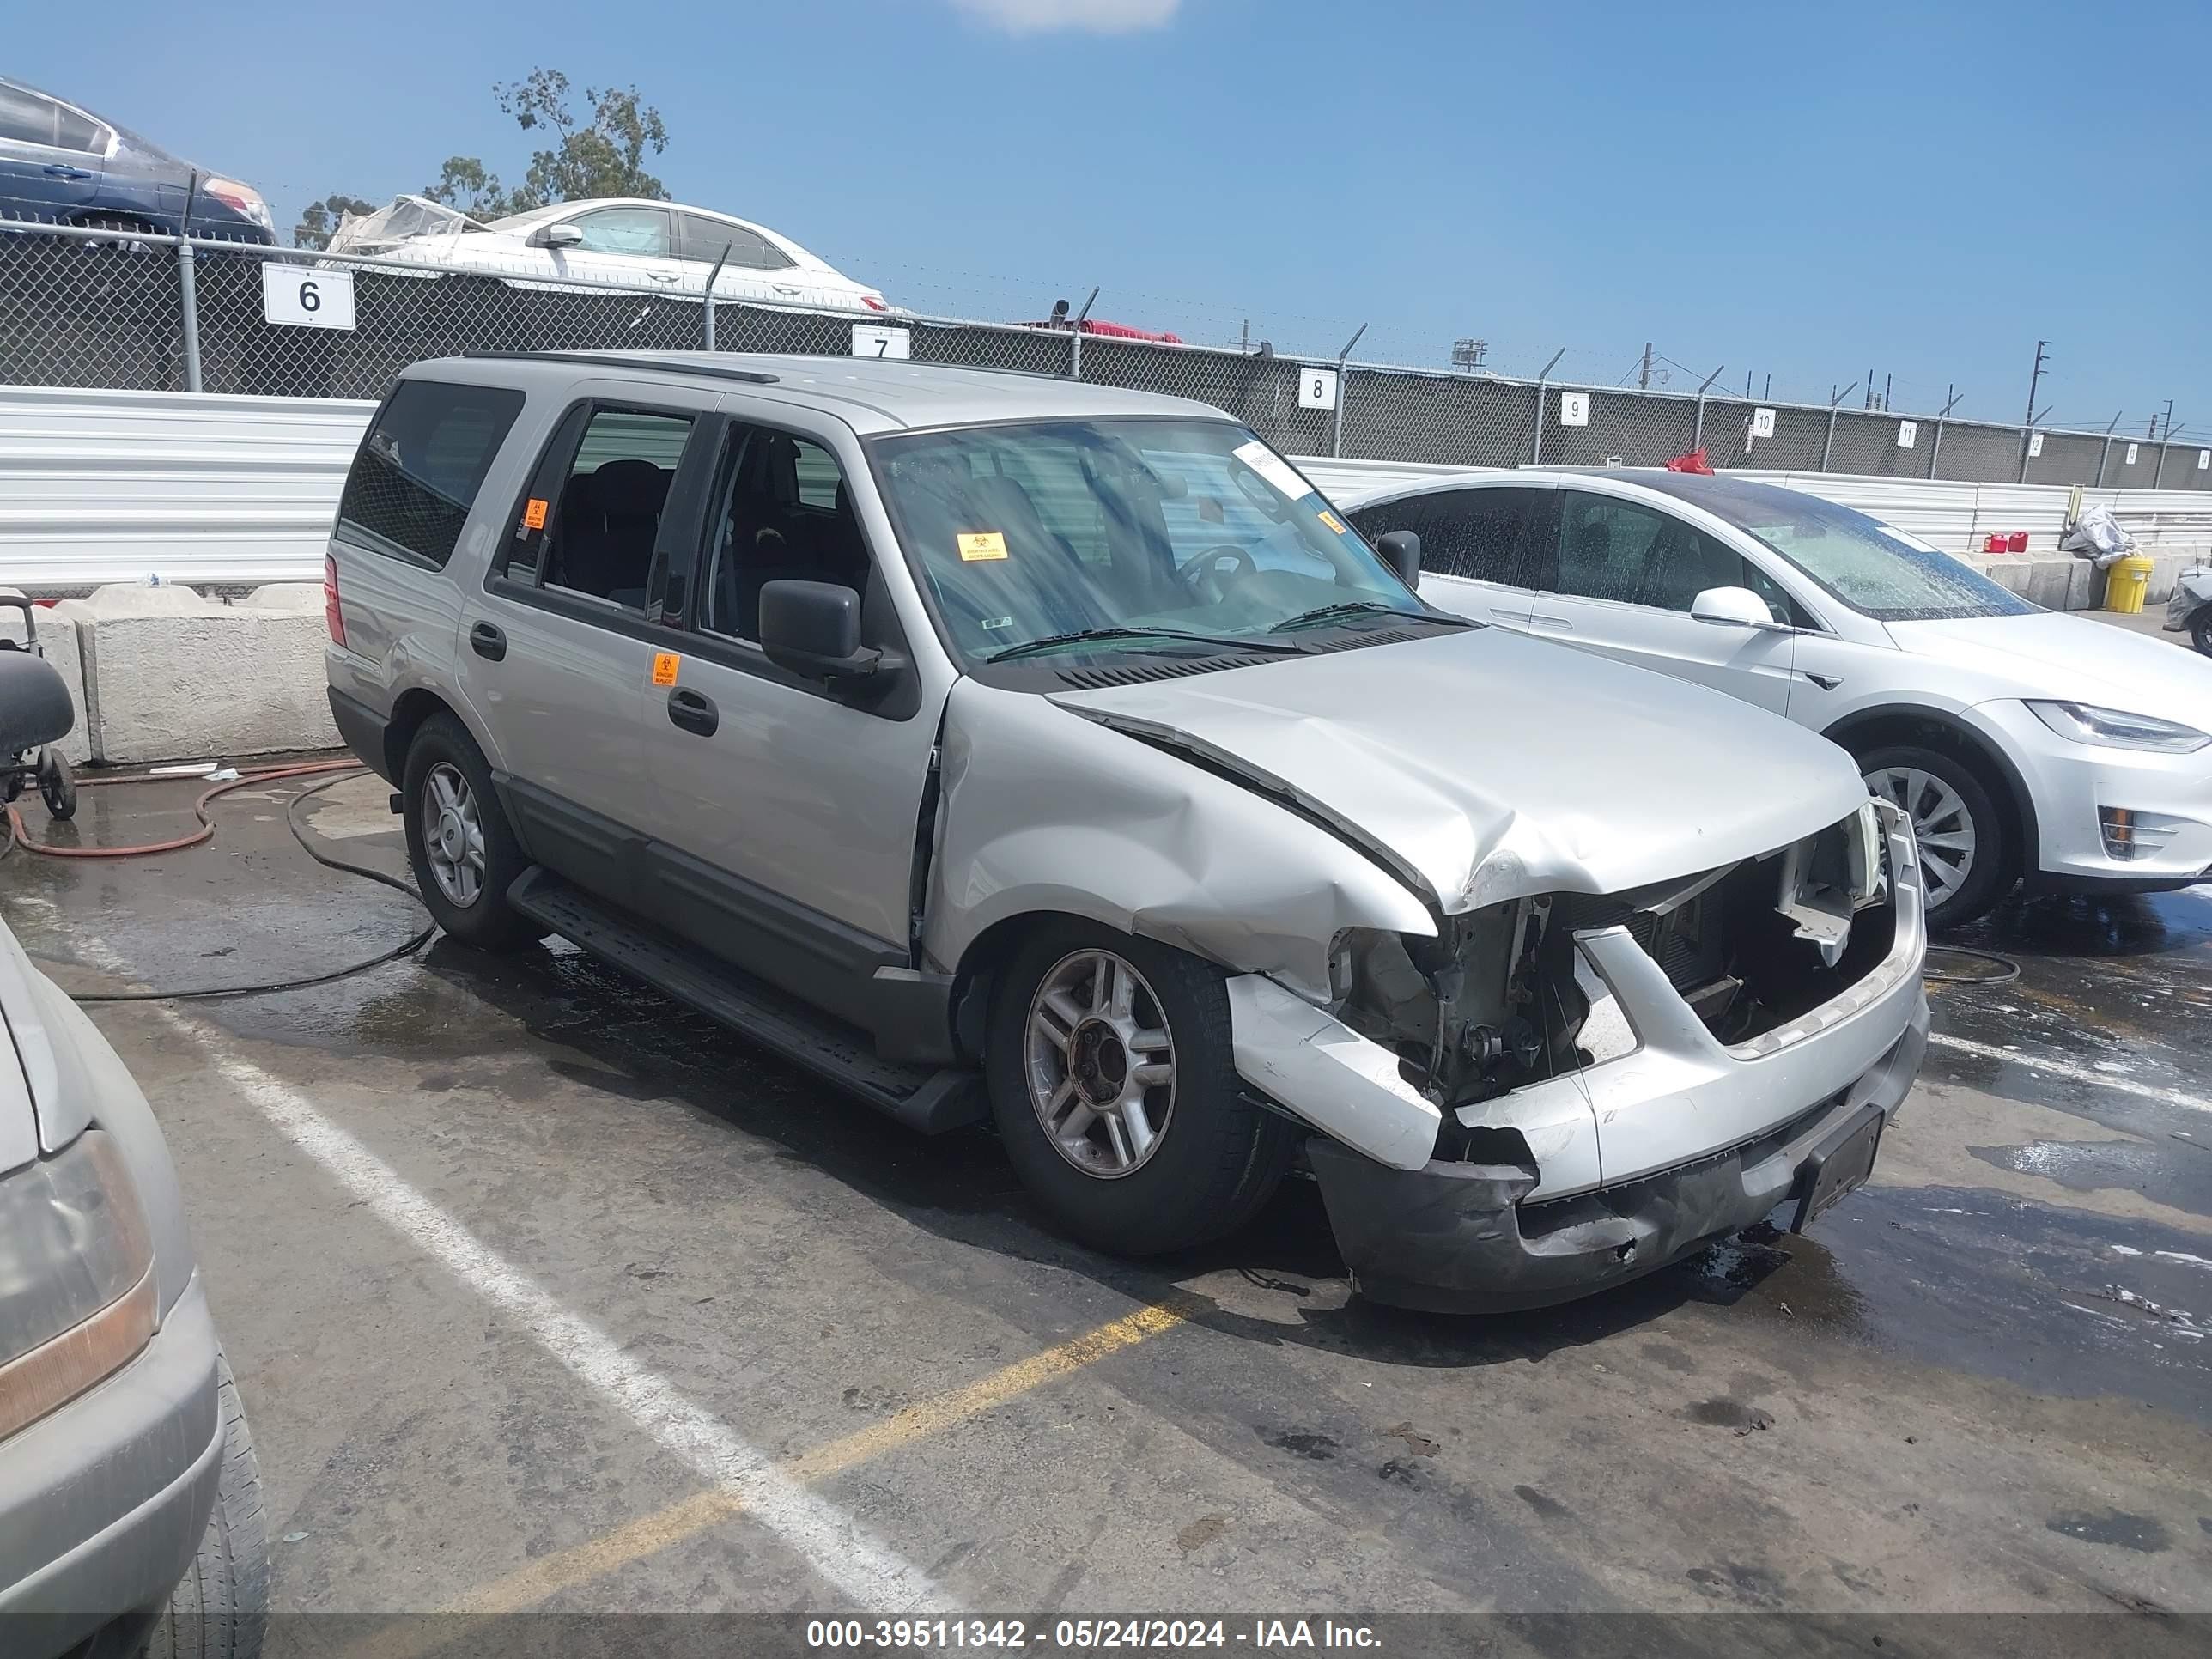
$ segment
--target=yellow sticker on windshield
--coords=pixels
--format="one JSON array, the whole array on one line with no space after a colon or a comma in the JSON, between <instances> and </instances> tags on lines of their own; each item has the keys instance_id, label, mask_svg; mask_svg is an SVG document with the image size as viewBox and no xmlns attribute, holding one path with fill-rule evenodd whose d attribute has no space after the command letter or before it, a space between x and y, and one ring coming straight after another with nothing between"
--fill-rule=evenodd
<instances>
[{"instance_id":1,"label":"yellow sticker on windshield","mask_svg":"<svg viewBox=\"0 0 2212 1659\"><path fill-rule=\"evenodd\" d=\"M964 562L1005 560L1009 556L1003 533L996 532L958 533L957 538L959 556Z\"/></svg>"},{"instance_id":2,"label":"yellow sticker on windshield","mask_svg":"<svg viewBox=\"0 0 2212 1659\"><path fill-rule=\"evenodd\" d=\"M1327 509L1322 509L1317 514L1317 517L1324 526L1335 533L1341 535L1345 533L1345 525Z\"/></svg>"}]
</instances>

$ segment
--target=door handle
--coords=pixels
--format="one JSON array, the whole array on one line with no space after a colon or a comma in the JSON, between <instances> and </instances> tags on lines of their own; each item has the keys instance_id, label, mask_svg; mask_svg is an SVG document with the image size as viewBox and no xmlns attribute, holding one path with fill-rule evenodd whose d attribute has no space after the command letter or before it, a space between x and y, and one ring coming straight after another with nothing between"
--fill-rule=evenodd
<instances>
[{"instance_id":1,"label":"door handle","mask_svg":"<svg viewBox=\"0 0 2212 1659\"><path fill-rule=\"evenodd\" d=\"M471 628L468 637L471 648L479 656L491 661L502 661L507 651L507 640L502 629L489 623L479 622Z\"/></svg>"},{"instance_id":2,"label":"door handle","mask_svg":"<svg viewBox=\"0 0 2212 1659\"><path fill-rule=\"evenodd\" d=\"M696 691L679 687L670 692L667 700L667 711L670 720L678 727L700 736L711 736L719 725L719 712L713 701Z\"/></svg>"},{"instance_id":3,"label":"door handle","mask_svg":"<svg viewBox=\"0 0 2212 1659\"><path fill-rule=\"evenodd\" d=\"M93 177L93 173L89 170L64 164L47 164L42 169L46 175L69 180L81 180Z\"/></svg>"},{"instance_id":4,"label":"door handle","mask_svg":"<svg viewBox=\"0 0 2212 1659\"><path fill-rule=\"evenodd\" d=\"M1565 631L1573 631L1573 624L1567 617L1536 611L1531 613L1529 619L1531 624L1556 629Z\"/></svg>"}]
</instances>

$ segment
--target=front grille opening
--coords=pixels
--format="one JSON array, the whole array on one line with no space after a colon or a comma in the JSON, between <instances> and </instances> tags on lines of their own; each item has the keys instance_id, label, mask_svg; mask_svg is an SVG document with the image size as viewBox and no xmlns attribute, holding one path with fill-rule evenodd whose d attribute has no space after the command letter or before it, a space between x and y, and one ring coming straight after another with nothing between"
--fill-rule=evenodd
<instances>
[{"instance_id":1,"label":"front grille opening","mask_svg":"<svg viewBox=\"0 0 2212 1659\"><path fill-rule=\"evenodd\" d=\"M1844 950L1832 966L1824 963L1820 948L1776 908L1781 884L1783 854L1743 862L1702 893L1671 911L1639 910L1623 919L1635 941L1662 967L1669 981L1717 1039L1726 1044L1741 1043L1788 1024L1850 989L1887 957L1894 941L1894 912L1886 902L1857 912Z\"/></svg>"}]
</instances>

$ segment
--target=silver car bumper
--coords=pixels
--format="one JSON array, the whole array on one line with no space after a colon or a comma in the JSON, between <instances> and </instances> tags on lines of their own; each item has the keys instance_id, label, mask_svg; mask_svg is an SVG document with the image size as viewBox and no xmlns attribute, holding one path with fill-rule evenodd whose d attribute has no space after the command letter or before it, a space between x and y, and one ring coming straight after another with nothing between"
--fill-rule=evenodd
<instances>
[{"instance_id":1,"label":"silver car bumper","mask_svg":"<svg viewBox=\"0 0 2212 1659\"><path fill-rule=\"evenodd\" d=\"M0 1443L0 1614L10 1633L6 1646L34 1656L59 1651L117 1616L163 1603L193 1559L216 1498L222 1468L222 1431L217 1401L216 1337L197 1274L170 1309L149 1345L129 1364L88 1392Z\"/></svg>"},{"instance_id":2,"label":"silver car bumper","mask_svg":"<svg viewBox=\"0 0 2212 1659\"><path fill-rule=\"evenodd\" d=\"M1309 1145L1339 1243L1360 1288L1380 1299L1441 1308L1526 1306L1561 1300L1655 1269L1705 1239L1759 1221L1807 1181L1828 1141L1872 1109L1887 1122L1907 1094L1925 1049L1929 1015L1920 972L1926 948L1920 872L1908 821L1887 803L1878 805L1891 867L1892 943L1884 957L1842 994L1776 1030L1734 1046L1716 1040L1623 927L1577 933L1578 970L1595 1005L1591 1026L1616 1022L1633 1048L1616 1059L1460 1110L1463 1123L1520 1131L1535 1166L1433 1162L1438 1109L1399 1077L1395 1058L1340 1023L1265 981L1231 981L1232 1024L1240 1074L1328 1136Z\"/></svg>"}]
</instances>

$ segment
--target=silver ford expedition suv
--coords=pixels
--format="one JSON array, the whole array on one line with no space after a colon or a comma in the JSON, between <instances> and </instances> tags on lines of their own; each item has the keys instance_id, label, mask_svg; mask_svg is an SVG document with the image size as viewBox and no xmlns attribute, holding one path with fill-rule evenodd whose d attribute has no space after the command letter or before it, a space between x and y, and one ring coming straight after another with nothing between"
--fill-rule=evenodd
<instances>
[{"instance_id":1,"label":"silver ford expedition suv","mask_svg":"<svg viewBox=\"0 0 2212 1659\"><path fill-rule=\"evenodd\" d=\"M1922 878L1909 825L1826 741L1723 696L1439 612L1416 597L1413 538L1368 546L1280 454L1212 407L1080 383L902 362L676 354L544 355L426 362L410 370L375 416L344 491L328 561L331 704L353 750L394 785L424 897L449 933L489 949L563 934L927 1133L992 1116L1021 1178L1070 1233L1118 1253L1171 1252L1237 1228L1295 1166L1311 1171L1357 1285L1378 1299L1446 1309L1540 1304L1635 1276L1790 1203L1799 1227L1865 1177L1925 1043Z\"/></svg>"}]
</instances>

